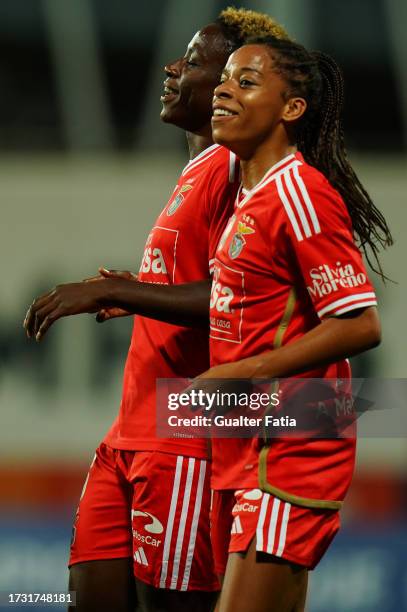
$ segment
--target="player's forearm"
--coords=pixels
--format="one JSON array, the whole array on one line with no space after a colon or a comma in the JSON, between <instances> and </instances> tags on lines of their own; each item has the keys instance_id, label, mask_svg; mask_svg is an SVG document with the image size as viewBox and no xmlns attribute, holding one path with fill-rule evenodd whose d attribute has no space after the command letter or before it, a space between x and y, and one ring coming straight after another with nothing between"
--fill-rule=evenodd
<instances>
[{"instance_id":1,"label":"player's forearm","mask_svg":"<svg viewBox=\"0 0 407 612\"><path fill-rule=\"evenodd\" d=\"M100 282L105 283L106 293L103 299L103 307L118 307L133 313L169 323L185 326L196 327L208 327L209 317L210 280L176 285L160 285L122 279L108 279Z\"/></svg>"},{"instance_id":2,"label":"player's forearm","mask_svg":"<svg viewBox=\"0 0 407 612\"><path fill-rule=\"evenodd\" d=\"M353 356L380 344L380 325L376 309L371 307L350 318L332 318L323 322L296 341L273 351L258 355L238 362L239 372L235 375L243 378L286 377L298 374Z\"/></svg>"}]
</instances>

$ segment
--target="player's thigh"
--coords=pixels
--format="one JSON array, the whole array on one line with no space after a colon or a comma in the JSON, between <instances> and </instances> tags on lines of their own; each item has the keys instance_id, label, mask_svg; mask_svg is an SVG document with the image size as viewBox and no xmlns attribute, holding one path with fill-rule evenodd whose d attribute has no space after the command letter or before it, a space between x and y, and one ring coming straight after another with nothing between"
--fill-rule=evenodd
<instances>
[{"instance_id":1,"label":"player's thigh","mask_svg":"<svg viewBox=\"0 0 407 612\"><path fill-rule=\"evenodd\" d=\"M142 582L136 579L137 598L140 608L143 612L213 612L218 596L218 591L183 591L157 588Z\"/></svg>"},{"instance_id":2,"label":"player's thigh","mask_svg":"<svg viewBox=\"0 0 407 612\"><path fill-rule=\"evenodd\" d=\"M305 606L299 602L305 599L307 567L313 570L329 546L339 527L339 516L337 511L318 509L310 509L292 505L258 489L234 491L235 504L232 509L233 521L229 543L229 556L225 579L223 584L220 610L233 609L233 605L242 605L238 609L244 609L243 602L254 601L250 605L256 610L285 610L285 606L295 606L291 609L296 612ZM263 589L261 585L274 584L276 577L280 587L276 583L273 587L272 600ZM273 601L275 608L262 607L267 605L268 600ZM288 598L287 592L295 594L294 601ZM236 596L244 586L244 597ZM221 504L220 509L225 508L225 504ZM221 497L225 496L224 492L220 492ZM259 607L254 607L255 600ZM282 602L275 599L283 598Z\"/></svg>"},{"instance_id":3,"label":"player's thigh","mask_svg":"<svg viewBox=\"0 0 407 612\"><path fill-rule=\"evenodd\" d=\"M265 553L257 553L256 548L254 539L245 553L230 553L219 604L217 608L219 612L278 612L301 612L304 608L307 584L307 569L303 567Z\"/></svg>"},{"instance_id":4,"label":"player's thigh","mask_svg":"<svg viewBox=\"0 0 407 612\"><path fill-rule=\"evenodd\" d=\"M77 512L74 526L69 563L70 569L70 581L77 593L78 610L87 608L81 606L89 606L91 601L107 602L105 596L97 594L105 594L117 597L119 602L133 601L135 592L134 580L132 576L132 538L130 512L133 487L125 479L117 461L120 451L116 451L102 444L97 450L84 485ZM115 579L114 583L108 579L111 572ZM126 588L127 592L123 595L122 588Z\"/></svg>"},{"instance_id":5,"label":"player's thigh","mask_svg":"<svg viewBox=\"0 0 407 612\"><path fill-rule=\"evenodd\" d=\"M234 491L220 491L214 490L212 497L210 528L211 542L214 559L215 572L221 585L222 585L227 565L231 532L237 528L234 524L234 518L232 511L235 504L235 498Z\"/></svg>"},{"instance_id":6,"label":"player's thigh","mask_svg":"<svg viewBox=\"0 0 407 612\"><path fill-rule=\"evenodd\" d=\"M214 571L209 529L210 496L209 477L209 464L204 460L158 452L138 452L135 457L132 468L132 481L134 485L134 495L132 505L132 513L134 575L140 582L161 590L155 597L164 597L167 592L170 601L194 599L193 595L187 596L191 592L215 592L219 590L219 584ZM151 597L153 590L147 589L147 595ZM180 595L170 595L174 591L178 591ZM204 595L204 599L213 599Z\"/></svg>"},{"instance_id":7,"label":"player's thigh","mask_svg":"<svg viewBox=\"0 0 407 612\"><path fill-rule=\"evenodd\" d=\"M69 584L69 591L76 591L76 606L68 609L72 612L112 612L135 612L137 605L136 589L134 584L133 565L130 557L119 559L110 559L89 561L76 564L70 567Z\"/></svg>"}]
</instances>

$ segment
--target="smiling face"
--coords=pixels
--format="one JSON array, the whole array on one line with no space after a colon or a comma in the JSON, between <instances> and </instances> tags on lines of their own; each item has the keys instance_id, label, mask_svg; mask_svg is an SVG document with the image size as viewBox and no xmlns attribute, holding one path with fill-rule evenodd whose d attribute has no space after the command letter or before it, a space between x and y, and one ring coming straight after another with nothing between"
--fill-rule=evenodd
<instances>
[{"instance_id":1,"label":"smiling face","mask_svg":"<svg viewBox=\"0 0 407 612\"><path fill-rule=\"evenodd\" d=\"M161 119L165 122L173 124L185 130L199 134L210 133L210 123L212 112L212 104L213 90L219 83L220 75L228 56L228 46L220 28L217 24L210 24L195 34L188 46L186 53L183 57L169 64L165 68L167 77L164 83L164 93L161 99L163 106L161 113Z\"/></svg>"},{"instance_id":2,"label":"smiling face","mask_svg":"<svg viewBox=\"0 0 407 612\"><path fill-rule=\"evenodd\" d=\"M301 98L287 98L287 83L274 69L272 57L268 46L255 44L243 46L231 55L222 74L221 83L215 90L213 106L212 131L214 141L227 147L233 151L242 159L249 159L261 145L284 144L285 139L290 145L287 129L290 122L297 121L306 110L306 102Z\"/></svg>"}]
</instances>

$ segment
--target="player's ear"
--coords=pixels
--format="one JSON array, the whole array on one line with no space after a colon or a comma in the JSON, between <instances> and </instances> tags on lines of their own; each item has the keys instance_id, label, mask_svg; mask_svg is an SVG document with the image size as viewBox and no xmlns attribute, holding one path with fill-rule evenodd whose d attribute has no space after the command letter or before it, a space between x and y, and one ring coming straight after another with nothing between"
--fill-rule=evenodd
<instances>
[{"instance_id":1,"label":"player's ear","mask_svg":"<svg viewBox=\"0 0 407 612\"><path fill-rule=\"evenodd\" d=\"M282 119L288 122L296 121L303 116L307 108L307 103L305 99L300 97L293 97L288 100L283 110Z\"/></svg>"}]
</instances>

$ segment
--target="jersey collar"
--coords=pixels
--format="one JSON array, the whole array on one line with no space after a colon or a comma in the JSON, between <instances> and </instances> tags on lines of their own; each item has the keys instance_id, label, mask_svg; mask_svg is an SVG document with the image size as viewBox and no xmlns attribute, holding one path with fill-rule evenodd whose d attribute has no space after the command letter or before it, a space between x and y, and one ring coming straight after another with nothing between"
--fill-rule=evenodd
<instances>
[{"instance_id":1,"label":"jersey collar","mask_svg":"<svg viewBox=\"0 0 407 612\"><path fill-rule=\"evenodd\" d=\"M204 157L209 153L210 153L221 146L217 144L213 144L206 148L193 158L189 160L187 164L184 169L185 171L191 164L195 163L200 160Z\"/></svg>"},{"instance_id":2,"label":"jersey collar","mask_svg":"<svg viewBox=\"0 0 407 612\"><path fill-rule=\"evenodd\" d=\"M258 191L264 186L270 182L275 174L282 171L287 167L294 163L297 165L301 165L304 161L301 153L297 152L288 155L269 168L261 179L252 189L248 190L241 188L236 199L235 206L240 208Z\"/></svg>"}]
</instances>

